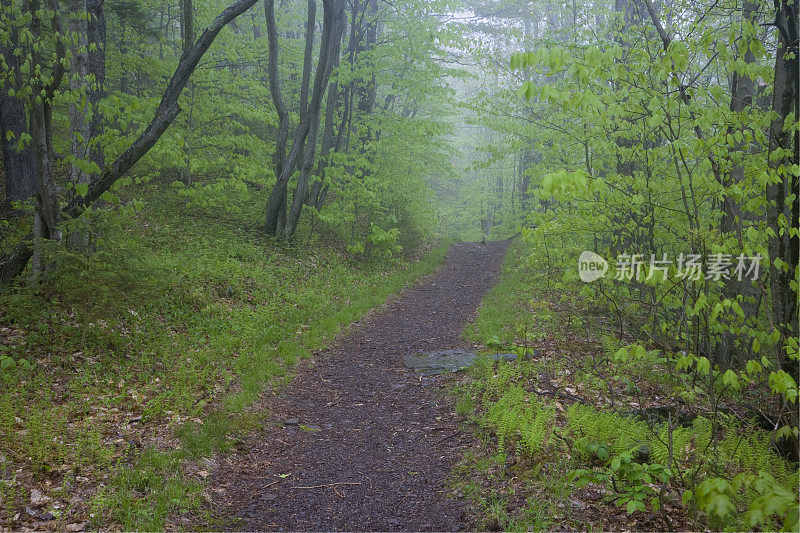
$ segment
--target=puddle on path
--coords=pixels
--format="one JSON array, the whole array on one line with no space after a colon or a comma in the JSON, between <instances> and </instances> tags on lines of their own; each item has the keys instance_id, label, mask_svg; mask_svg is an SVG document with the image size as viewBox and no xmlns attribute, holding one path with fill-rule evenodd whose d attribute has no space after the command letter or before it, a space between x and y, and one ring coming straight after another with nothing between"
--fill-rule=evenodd
<instances>
[{"instance_id":1,"label":"puddle on path","mask_svg":"<svg viewBox=\"0 0 800 533\"><path fill-rule=\"evenodd\" d=\"M405 365L423 374L427 375L440 374L448 372L456 372L464 369L470 366L480 355L466 350L450 349L445 350L425 351L404 356L404 361ZM516 354L510 353L499 353L495 354L488 354L488 356L497 360L513 360L517 358Z\"/></svg>"}]
</instances>

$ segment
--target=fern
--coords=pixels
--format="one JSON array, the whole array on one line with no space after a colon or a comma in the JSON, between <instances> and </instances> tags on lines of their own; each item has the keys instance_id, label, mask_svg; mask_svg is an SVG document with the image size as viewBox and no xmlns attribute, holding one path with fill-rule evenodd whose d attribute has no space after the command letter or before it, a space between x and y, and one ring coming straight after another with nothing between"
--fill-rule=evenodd
<instances>
[{"instance_id":1,"label":"fern","mask_svg":"<svg viewBox=\"0 0 800 533\"><path fill-rule=\"evenodd\" d=\"M555 413L555 408L551 405L545 405L543 401L531 395L519 384L515 384L508 387L499 399L495 402L490 402L482 421L484 425L493 428L497 433L501 450L508 439L518 439L522 450L529 454L534 454L540 450L545 443L552 430Z\"/></svg>"},{"instance_id":2,"label":"fern","mask_svg":"<svg viewBox=\"0 0 800 533\"><path fill-rule=\"evenodd\" d=\"M599 412L590 407L574 403L567 411L567 425L568 433L572 436L578 450L585 451L592 442L600 442L606 445L615 455L633 450L645 444L651 444L652 435L647 425L643 422L621 416L611 412Z\"/></svg>"}]
</instances>

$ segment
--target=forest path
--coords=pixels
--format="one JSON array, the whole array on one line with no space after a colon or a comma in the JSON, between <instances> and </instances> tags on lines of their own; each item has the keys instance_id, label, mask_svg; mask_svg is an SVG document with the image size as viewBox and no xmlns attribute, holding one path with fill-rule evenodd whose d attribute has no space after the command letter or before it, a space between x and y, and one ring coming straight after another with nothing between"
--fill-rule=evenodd
<instances>
[{"instance_id":1,"label":"forest path","mask_svg":"<svg viewBox=\"0 0 800 533\"><path fill-rule=\"evenodd\" d=\"M451 468L460 456L459 448L471 442L471 436L459 432L451 398L446 394L451 376L423 376L403 366L403 355L428 350L470 347L462 338L462 330L474 314L484 293L493 285L500 271L507 241L486 243L459 243L452 246L442 269L352 327L352 332L315 357L313 363L300 365L292 382L264 400L261 406L270 416L267 424L237 447L237 451L221 458L207 489L218 516L239 521L234 527L250 530L459 530L467 526L464 504L448 496L447 479Z\"/></svg>"}]
</instances>

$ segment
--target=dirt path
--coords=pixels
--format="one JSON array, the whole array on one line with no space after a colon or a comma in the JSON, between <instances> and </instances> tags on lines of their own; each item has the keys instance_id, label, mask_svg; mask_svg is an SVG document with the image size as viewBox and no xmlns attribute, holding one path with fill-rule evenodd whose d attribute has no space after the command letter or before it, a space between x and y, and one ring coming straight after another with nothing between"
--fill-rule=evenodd
<instances>
[{"instance_id":1,"label":"dirt path","mask_svg":"<svg viewBox=\"0 0 800 533\"><path fill-rule=\"evenodd\" d=\"M494 283L501 266L506 242L485 244L462 243L452 246L443 269L352 329L353 333L314 359L316 364L303 367L290 385L263 402L271 422L223 460L211 477L209 492L219 515L240 520L235 527L250 530L455 530L466 527L463 504L449 497L446 482L451 467L459 456L458 449L471 439L458 431L451 400L447 395L448 376L423 377L403 366L403 355L424 350L468 347L460 335L467 321L472 318L483 294Z\"/></svg>"}]
</instances>

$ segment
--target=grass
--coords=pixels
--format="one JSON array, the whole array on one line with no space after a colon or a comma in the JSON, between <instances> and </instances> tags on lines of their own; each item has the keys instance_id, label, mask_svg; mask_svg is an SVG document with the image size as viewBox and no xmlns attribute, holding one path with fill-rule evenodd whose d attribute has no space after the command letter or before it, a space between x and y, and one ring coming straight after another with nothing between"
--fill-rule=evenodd
<instances>
[{"instance_id":1,"label":"grass","mask_svg":"<svg viewBox=\"0 0 800 533\"><path fill-rule=\"evenodd\" d=\"M455 491L471 501L476 529L521 530L574 529L751 529L747 509L781 509L758 525L764 529L779 529L790 508L797 508L798 464L785 461L771 446L770 434L748 422L724 415L716 427L703 414L704 391L698 387L695 398L674 400L700 416L669 429L667 422L630 415L639 408L668 402L694 377L680 374L675 379L665 368L669 361L656 349L633 361L614 361L615 352L634 338L618 339L616 326L609 327L604 317L586 309L566 287L551 287L543 277L534 275L537 259L525 242L515 242L508 251L499 283L484 298L475 321L464 333L469 339L510 351L527 346L528 359L506 362L480 358L454 388L456 412L470 424L482 445L468 452L455 470ZM773 495L751 486L733 497L729 513L721 518L709 515L711 507L693 499L682 500L688 490L696 491L702 481L720 476L731 478L740 473L754 480L761 473L768 473L771 486L782 487L789 496ZM662 467L672 469L665 483L641 484L641 475ZM640 498L646 510L626 511L629 500ZM625 463L626 454L633 454L633 461ZM677 378L681 389L672 390Z\"/></svg>"},{"instance_id":2,"label":"grass","mask_svg":"<svg viewBox=\"0 0 800 533\"><path fill-rule=\"evenodd\" d=\"M0 353L20 363L0 374L0 523L12 528L25 518L24 506L36 486L62 503L56 518L62 527L70 520L89 520L93 528L119 524L123 529L159 530L178 513L200 510L203 483L185 475L185 463L225 450L237 439L258 426L263 415L247 410L267 386L278 386L289 378L291 367L321 348L355 321L409 283L434 270L443 259L448 245L442 244L420 258L358 264L305 231L305 238L289 246L265 238L253 223L261 217L256 203L237 214L187 207L180 198L151 190L140 210L125 209L95 221L103 232L95 253L88 256L55 248L48 251L57 267L42 288L23 287L0 298ZM23 360L34 365L25 370Z\"/></svg>"}]
</instances>

